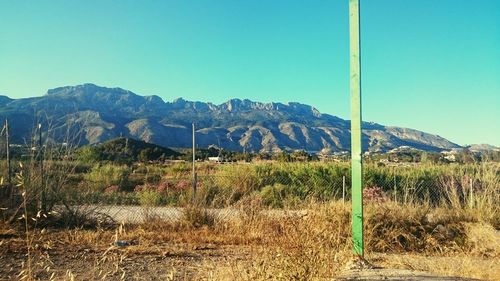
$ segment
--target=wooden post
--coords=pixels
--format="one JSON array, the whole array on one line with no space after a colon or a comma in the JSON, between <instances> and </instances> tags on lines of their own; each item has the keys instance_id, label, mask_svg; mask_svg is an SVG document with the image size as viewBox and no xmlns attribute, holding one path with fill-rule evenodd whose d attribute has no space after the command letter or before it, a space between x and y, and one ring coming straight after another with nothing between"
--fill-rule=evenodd
<instances>
[{"instance_id":1,"label":"wooden post","mask_svg":"<svg viewBox=\"0 0 500 281\"><path fill-rule=\"evenodd\" d=\"M362 136L361 125L362 121L361 108L361 91L360 34L359 0L349 0L349 16L350 38L350 84L351 106L351 160L352 182L352 226L353 250L355 255L363 258L364 254L363 219L363 209L362 190L363 186L362 177Z\"/></svg>"}]
</instances>

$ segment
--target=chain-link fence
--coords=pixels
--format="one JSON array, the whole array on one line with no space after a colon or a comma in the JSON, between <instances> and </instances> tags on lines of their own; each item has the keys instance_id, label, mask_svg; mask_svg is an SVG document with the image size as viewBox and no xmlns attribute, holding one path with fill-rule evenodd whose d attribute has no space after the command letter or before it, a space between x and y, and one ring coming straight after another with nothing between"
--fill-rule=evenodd
<instances>
[{"instance_id":1,"label":"chain-link fence","mask_svg":"<svg viewBox=\"0 0 500 281\"><path fill-rule=\"evenodd\" d=\"M88 197L80 197L74 200L82 200L91 203L104 203L122 205L147 205L156 206L161 205L178 206L190 203L193 198L207 206L218 208L229 207L248 197L260 198L265 206L276 208L300 206L302 203L311 201L320 202L335 200L349 201L351 197L351 179L349 173L334 175L313 170L312 172L292 172L276 171L266 175L260 175L256 173L245 173L237 172L233 175L229 172L197 175L195 181L191 175L183 175L173 176L163 175L155 180L134 185L124 189L118 185L110 185L101 192L93 193ZM492 178L484 178L480 175L463 173L459 174L435 174L417 173L408 168L404 170L394 170L390 173L369 171L364 174L364 196L366 202L379 202L389 200L404 204L426 202L434 206L450 200L458 200L464 204L474 204L474 195L479 196L487 190L494 190L499 191L498 185L499 179L498 174Z\"/></svg>"},{"instance_id":2,"label":"chain-link fence","mask_svg":"<svg viewBox=\"0 0 500 281\"><path fill-rule=\"evenodd\" d=\"M249 202L258 201L261 207L272 209L303 209L311 202L343 201L347 203L351 198L351 181L349 163L242 164L206 165L198 168L195 180L190 173L189 165L149 165L123 166L112 164L102 164L84 165L68 162L47 162L43 177L37 176L41 170L35 164L23 174L23 185L19 186L19 177L16 175L16 183L9 185L4 184L0 193L3 202L2 206L19 204L22 191L27 189L33 203L42 201L51 208L59 206L72 206L81 210L93 210L120 219L129 218L128 221L137 221L149 217L157 217L175 219L179 217L179 208L195 205L212 210L236 210ZM366 204L393 201L401 204L424 203L434 206L445 204L452 204L456 207L473 208L482 200L498 200L500 189L500 169L498 164L491 165L445 166L380 167L376 165L366 165L364 172L364 200ZM27 167L17 168L12 172L17 175ZM226 218L232 215L219 211L214 211ZM42 189L45 193L45 197L41 197ZM9 193L7 187L14 192Z\"/></svg>"}]
</instances>

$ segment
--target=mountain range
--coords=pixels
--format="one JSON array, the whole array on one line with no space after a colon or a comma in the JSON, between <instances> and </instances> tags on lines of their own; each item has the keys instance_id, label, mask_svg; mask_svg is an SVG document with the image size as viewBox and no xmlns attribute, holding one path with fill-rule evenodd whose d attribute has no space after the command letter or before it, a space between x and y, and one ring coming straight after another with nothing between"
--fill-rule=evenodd
<instances>
[{"instance_id":1,"label":"mountain range","mask_svg":"<svg viewBox=\"0 0 500 281\"><path fill-rule=\"evenodd\" d=\"M73 141L79 144L96 144L120 136L129 137L164 146L177 148L192 146L192 122L196 127L197 145L202 148L214 145L228 150L253 152L289 150L305 150L311 152L335 153L350 150L350 121L320 112L312 106L294 102L286 103L261 103L248 100L233 99L221 104L217 104L186 100L179 98L170 103L157 96L142 96L120 88L108 88L90 84L61 87L48 90L44 96L16 99L0 95L0 119L8 118L10 124L12 143L25 143L32 139L37 123L42 123L43 139L59 142ZM402 146L431 151L439 151L460 148L460 146L441 137L412 129L388 126L365 121L362 125L363 131L363 145L365 151L384 152Z\"/></svg>"}]
</instances>

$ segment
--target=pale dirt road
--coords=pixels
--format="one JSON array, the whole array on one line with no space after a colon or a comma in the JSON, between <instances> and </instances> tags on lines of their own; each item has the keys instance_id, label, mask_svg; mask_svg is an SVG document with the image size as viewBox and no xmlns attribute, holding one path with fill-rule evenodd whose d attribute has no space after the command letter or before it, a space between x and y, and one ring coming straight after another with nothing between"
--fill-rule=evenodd
<instances>
[{"instance_id":1,"label":"pale dirt road","mask_svg":"<svg viewBox=\"0 0 500 281\"><path fill-rule=\"evenodd\" d=\"M380 269L373 269L358 271L355 270L351 271L347 271L337 278L337 280L342 281L353 281L358 280L376 281L383 280L394 281L398 280L407 281L422 281L426 280L433 281L473 281L479 279L469 279L457 277L438 276L425 272L412 270L379 268Z\"/></svg>"},{"instance_id":2,"label":"pale dirt road","mask_svg":"<svg viewBox=\"0 0 500 281\"><path fill-rule=\"evenodd\" d=\"M154 207L132 206L106 205L82 205L78 206L71 206L72 209L91 216L101 217L103 218L107 217L119 223L141 223L146 222L151 219L158 219L171 222L175 222L182 219L184 209L179 207ZM237 219L243 214L242 210L234 208L214 209L216 208L207 208L206 211L219 221L229 221ZM307 215L307 210L263 210L262 215L274 218L302 216ZM61 206L56 208L56 211L62 211L63 207Z\"/></svg>"}]
</instances>

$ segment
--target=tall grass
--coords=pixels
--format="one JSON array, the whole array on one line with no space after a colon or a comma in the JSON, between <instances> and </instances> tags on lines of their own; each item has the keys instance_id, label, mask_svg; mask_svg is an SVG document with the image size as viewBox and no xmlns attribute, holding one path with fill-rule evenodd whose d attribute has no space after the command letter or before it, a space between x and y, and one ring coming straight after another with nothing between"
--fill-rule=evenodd
<instances>
[{"instance_id":1,"label":"tall grass","mask_svg":"<svg viewBox=\"0 0 500 281\"><path fill-rule=\"evenodd\" d=\"M133 260L144 259L144 255L163 257L173 249L165 250L161 247L175 243L188 244L194 250L206 247L219 247L240 245L244 249L251 248L249 258L227 261L226 267L214 266L209 274L214 280L303 280L330 279L337 276L351 257L350 223L351 213L350 206L339 201L304 205L305 212L295 213L285 211L286 216L276 216L267 209L258 193L252 193L243 197L233 206L241 211L241 215L228 221L219 220L204 208L197 205L187 208L179 221L162 221L156 218L139 225L127 226L126 232L121 225L117 231L99 229L86 229L64 230L52 239L56 241L68 241L60 247L90 250L98 259L95 271L116 272L131 274L133 263L121 263L113 258L113 250L109 250L109 243L118 240L135 241L139 243L124 250L115 250ZM429 203L415 203L403 204L388 200L381 202L368 200L365 205L365 228L366 250L368 258L373 257L373 253L425 255L429 259L434 256L473 257L487 258L492 261L499 257L500 251L496 230L487 222L483 221L482 214L475 209L462 205L452 205L434 206ZM465 277L475 277L494 278L494 269L484 269L473 271L472 267L468 267L468 271L461 273ZM430 271L443 272L443 268L427 263L423 265L413 265L413 269L424 269ZM33 266L30 275L35 275L44 269ZM206 280L205 276L201 267L199 280ZM64 274L65 267L54 272ZM393 260L388 262L394 267L397 261ZM186 253L188 260L195 254Z\"/></svg>"},{"instance_id":2,"label":"tall grass","mask_svg":"<svg viewBox=\"0 0 500 281\"><path fill-rule=\"evenodd\" d=\"M120 188L127 188L128 177L130 174L130 168L124 165L121 166L109 164L95 164L89 173L85 174L85 177L84 177L90 188L96 191L103 191L107 188L114 185L118 186Z\"/></svg>"},{"instance_id":3,"label":"tall grass","mask_svg":"<svg viewBox=\"0 0 500 281\"><path fill-rule=\"evenodd\" d=\"M224 228L225 233L236 233L263 246L258 249L250 262L234 263L229 267L215 270L215 277L225 280L325 280L337 276L344 268L351 256L350 223L351 211L349 205L337 201L324 204L313 204L307 207L307 214L279 218L268 216L261 212L245 218L240 224L233 224ZM480 218L476 213L467 213L452 208L434 207L427 205L403 205L388 201L381 203L368 203L365 207L365 239L367 258L375 257L376 253L435 256L446 256L463 257L468 259L485 257L494 258L500 255L500 244L495 230L487 223L479 222ZM464 272L462 276L494 278L495 269ZM412 269L442 272L438 267L428 263L423 267L414 266Z\"/></svg>"},{"instance_id":4,"label":"tall grass","mask_svg":"<svg viewBox=\"0 0 500 281\"><path fill-rule=\"evenodd\" d=\"M494 212L499 199L500 181L500 165L494 163L457 165L427 165L408 167L381 167L371 164L366 165L364 171L364 188L375 187L381 189L387 198L403 204L418 203L426 203L435 206L444 205L459 205L463 207L470 206L483 209L492 207ZM346 197L350 198L350 170L347 163L332 164L314 163L295 163L277 164L238 165L229 165L221 167L202 182L202 186L211 190L212 198L214 192L224 199L217 199L228 204L233 204L245 196L256 193L260 195L268 205L278 207L284 206L283 202L288 201L308 202L312 200L323 202L342 198L343 184L345 178Z\"/></svg>"},{"instance_id":5,"label":"tall grass","mask_svg":"<svg viewBox=\"0 0 500 281\"><path fill-rule=\"evenodd\" d=\"M200 165L198 172L197 197L209 207L225 207L234 205L248 197L260 197L265 206L277 208L291 207L296 208L304 207L310 202L324 202L339 200L343 198L350 199L350 170L349 163L260 163L248 165L218 165L206 164ZM498 226L500 178L500 164L496 163L439 165L429 164L407 167L382 167L369 163L364 166L364 185L366 189L380 191L380 197L402 204L428 204L432 206L452 206L458 208L480 210L484 220L495 221ZM73 189L79 193L88 192L93 201L103 200L107 203L121 202L139 204L141 195L136 193L125 194L117 191L146 190L152 191L161 199L153 201L160 205L183 205L189 203L192 196L190 168L185 162L167 166L151 165L131 167L109 164L97 164L88 172L83 171L79 176L81 180L77 188L75 183ZM120 200L126 197L135 197L137 200ZM111 186L117 188L105 190ZM103 191L109 192L104 195Z\"/></svg>"}]
</instances>

